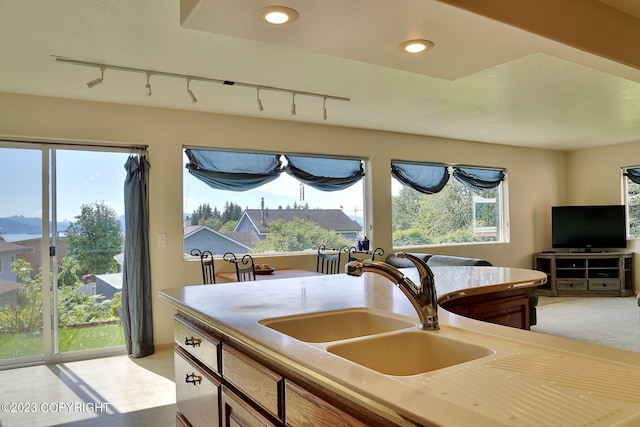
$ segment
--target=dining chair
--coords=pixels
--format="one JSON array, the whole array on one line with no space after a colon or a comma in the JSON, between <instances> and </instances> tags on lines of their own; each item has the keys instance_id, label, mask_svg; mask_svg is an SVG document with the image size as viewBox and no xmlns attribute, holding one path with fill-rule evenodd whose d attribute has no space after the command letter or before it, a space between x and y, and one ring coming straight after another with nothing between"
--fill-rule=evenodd
<instances>
[{"instance_id":1,"label":"dining chair","mask_svg":"<svg viewBox=\"0 0 640 427\"><path fill-rule=\"evenodd\" d=\"M382 257L385 253L383 249L379 247L371 251L369 250L357 250L357 248L352 246L348 250L348 262L359 260L364 260L375 261L376 256Z\"/></svg>"},{"instance_id":2,"label":"dining chair","mask_svg":"<svg viewBox=\"0 0 640 427\"><path fill-rule=\"evenodd\" d=\"M319 245L317 252L317 259L316 272L324 274L336 274L340 272L341 257L342 251L334 249L329 252L328 253L324 245Z\"/></svg>"},{"instance_id":3,"label":"dining chair","mask_svg":"<svg viewBox=\"0 0 640 427\"><path fill-rule=\"evenodd\" d=\"M198 249L194 249L190 251L190 255L200 257L201 265L203 280L203 284L215 284L215 269L213 255L209 250L201 251Z\"/></svg>"},{"instance_id":4,"label":"dining chair","mask_svg":"<svg viewBox=\"0 0 640 427\"><path fill-rule=\"evenodd\" d=\"M223 259L235 265L236 273L238 282L251 281L256 281L255 268L255 264L253 258L248 254L244 255L241 259L237 259L236 255L231 252L224 253Z\"/></svg>"}]
</instances>

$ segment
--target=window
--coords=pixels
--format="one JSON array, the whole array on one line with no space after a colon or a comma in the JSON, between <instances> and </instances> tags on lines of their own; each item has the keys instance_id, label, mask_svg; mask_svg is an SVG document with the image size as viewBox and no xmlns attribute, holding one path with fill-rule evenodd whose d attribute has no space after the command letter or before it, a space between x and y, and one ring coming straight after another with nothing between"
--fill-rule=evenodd
<instances>
[{"instance_id":1,"label":"window","mask_svg":"<svg viewBox=\"0 0 640 427\"><path fill-rule=\"evenodd\" d=\"M194 249L208 250L217 256L227 252L242 253L285 253L316 250L321 244L330 249L351 246L363 237L364 217L363 160L270 153L255 153L189 148L184 150L183 158L186 166L183 174L184 218L184 250L187 255Z\"/></svg>"},{"instance_id":2,"label":"window","mask_svg":"<svg viewBox=\"0 0 640 427\"><path fill-rule=\"evenodd\" d=\"M439 164L414 163L394 161L392 165L392 223L394 247L483 242L504 242L504 229L505 219L503 201L503 183L505 175L503 170L471 167L455 167Z\"/></svg>"},{"instance_id":3,"label":"window","mask_svg":"<svg viewBox=\"0 0 640 427\"><path fill-rule=\"evenodd\" d=\"M623 186L625 197L625 202L627 211L628 225L628 238L632 239L636 239L640 238L640 167L622 168L623 176Z\"/></svg>"}]
</instances>

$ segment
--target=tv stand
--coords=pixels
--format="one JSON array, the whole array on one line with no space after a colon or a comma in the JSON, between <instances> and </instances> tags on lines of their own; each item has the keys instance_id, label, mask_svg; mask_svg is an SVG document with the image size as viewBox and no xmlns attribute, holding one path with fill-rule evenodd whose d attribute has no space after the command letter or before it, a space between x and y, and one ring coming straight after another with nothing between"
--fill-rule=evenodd
<instances>
[{"instance_id":1,"label":"tv stand","mask_svg":"<svg viewBox=\"0 0 640 427\"><path fill-rule=\"evenodd\" d=\"M538 294L546 296L628 296L635 295L633 275L633 252L540 252L534 255L534 269L547 273L548 279L545 285L538 287Z\"/></svg>"}]
</instances>

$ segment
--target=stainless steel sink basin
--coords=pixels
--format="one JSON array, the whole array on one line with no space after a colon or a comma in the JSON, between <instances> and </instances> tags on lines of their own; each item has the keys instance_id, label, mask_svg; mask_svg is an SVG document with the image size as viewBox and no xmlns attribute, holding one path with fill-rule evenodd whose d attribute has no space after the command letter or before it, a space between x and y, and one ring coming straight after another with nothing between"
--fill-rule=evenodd
<instances>
[{"instance_id":1,"label":"stainless steel sink basin","mask_svg":"<svg viewBox=\"0 0 640 427\"><path fill-rule=\"evenodd\" d=\"M363 338L327 346L327 351L356 363L384 374L398 376L409 376L444 368L467 362L494 354L493 350L453 339L440 336L440 332L424 331L416 330Z\"/></svg>"},{"instance_id":2,"label":"stainless steel sink basin","mask_svg":"<svg viewBox=\"0 0 640 427\"><path fill-rule=\"evenodd\" d=\"M307 342L320 343L335 341L409 328L416 327L416 323L404 320L365 308L354 308L350 309L337 310L267 319L262 319L259 323L299 340Z\"/></svg>"}]
</instances>

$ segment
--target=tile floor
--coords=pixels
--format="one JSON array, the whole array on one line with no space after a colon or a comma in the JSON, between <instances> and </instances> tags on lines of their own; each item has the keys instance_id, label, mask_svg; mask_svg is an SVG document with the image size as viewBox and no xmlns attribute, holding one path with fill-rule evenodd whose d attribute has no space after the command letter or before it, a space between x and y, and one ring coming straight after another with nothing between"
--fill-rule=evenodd
<instances>
[{"instance_id":1,"label":"tile floor","mask_svg":"<svg viewBox=\"0 0 640 427\"><path fill-rule=\"evenodd\" d=\"M124 355L90 360L20 368L0 371L0 427L28 426L32 427L59 426L71 427L80 426L113 426L130 427L151 426L156 427L175 426L175 390L172 349L163 349L146 358L134 359Z\"/></svg>"}]
</instances>

